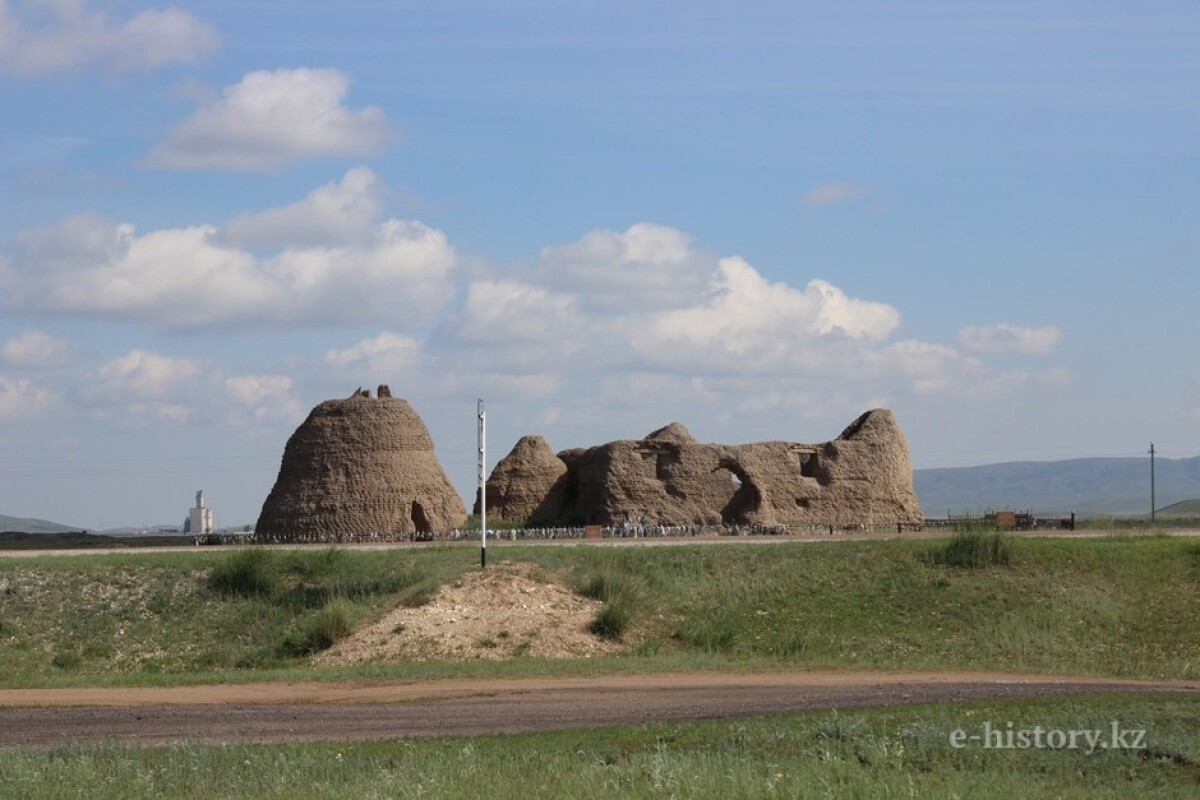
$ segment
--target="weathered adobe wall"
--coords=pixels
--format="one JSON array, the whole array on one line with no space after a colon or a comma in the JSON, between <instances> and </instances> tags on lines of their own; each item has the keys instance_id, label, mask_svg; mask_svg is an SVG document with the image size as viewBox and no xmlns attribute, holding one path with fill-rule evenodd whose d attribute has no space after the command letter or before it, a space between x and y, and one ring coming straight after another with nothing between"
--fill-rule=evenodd
<instances>
[{"instance_id":1,"label":"weathered adobe wall","mask_svg":"<svg viewBox=\"0 0 1200 800\"><path fill-rule=\"evenodd\" d=\"M256 528L257 536L288 540L394 538L425 531L448 530L464 525L466 515L462 501L447 477L435 454L433 441L423 421L405 400L393 397L386 386L380 386L378 398L371 398L369 391L358 390L350 398L325 401L315 407L286 443L277 480L264 504Z\"/></svg>"},{"instance_id":2,"label":"weathered adobe wall","mask_svg":"<svg viewBox=\"0 0 1200 800\"><path fill-rule=\"evenodd\" d=\"M527 452L518 459L501 461L493 475L502 480L494 493L489 479L489 513L499 519L543 525L591 523L614 525L633 518L649 524L757 524L768 525L825 524L839 525L921 523L922 513L912 485L912 473L906 441L890 410L878 409L863 414L835 440L821 443L765 442L741 445L698 444L682 425L674 423L639 440L621 440L590 448L564 451L557 456L563 470L552 480L545 453L539 453L537 473L526 480L523 465L532 462Z\"/></svg>"}]
</instances>

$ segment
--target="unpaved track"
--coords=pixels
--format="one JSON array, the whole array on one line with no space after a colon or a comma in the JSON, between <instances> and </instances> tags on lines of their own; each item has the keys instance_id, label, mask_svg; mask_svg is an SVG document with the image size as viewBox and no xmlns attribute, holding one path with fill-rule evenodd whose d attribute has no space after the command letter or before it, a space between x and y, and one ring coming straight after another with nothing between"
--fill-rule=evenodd
<instances>
[{"instance_id":1,"label":"unpaved track","mask_svg":"<svg viewBox=\"0 0 1200 800\"><path fill-rule=\"evenodd\" d=\"M710 718L730 718L810 710L965 700L1032 698L1107 692L1200 692L1200 682L1153 682L975 673L792 672L756 673L707 672L567 678L453 679L420 682L286 683L157 688L0 690L0 746L29 745L41 746L82 741L116 741L153 746L180 741L233 742L340 741L550 730Z\"/></svg>"}]
</instances>

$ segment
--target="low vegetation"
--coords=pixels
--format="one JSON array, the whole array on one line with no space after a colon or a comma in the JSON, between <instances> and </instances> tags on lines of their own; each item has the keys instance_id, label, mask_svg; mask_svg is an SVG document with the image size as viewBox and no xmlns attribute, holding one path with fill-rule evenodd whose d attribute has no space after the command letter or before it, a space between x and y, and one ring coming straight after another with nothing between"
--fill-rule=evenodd
<instances>
[{"instance_id":1,"label":"low vegetation","mask_svg":"<svg viewBox=\"0 0 1200 800\"><path fill-rule=\"evenodd\" d=\"M1200 775L1200 697L1192 696L1109 696L1015 702L981 702L842 712L825 711L765 718L675 723L534 734L414 739L381 742L262 745L180 744L159 748L108 745L6 750L0 768L0 796L34 799L73 796L94 798L223 797L285 798L636 797L923 797L1195 798ZM994 749L975 743L956 748L950 743L953 730L979 733L986 721L996 728L1099 731L1107 737L1114 722L1123 730L1146 730L1140 746L1115 749Z\"/></svg>"},{"instance_id":2,"label":"low vegetation","mask_svg":"<svg viewBox=\"0 0 1200 800\"><path fill-rule=\"evenodd\" d=\"M975 569L1008 565L1012 558L1012 539L1003 533L996 531L966 531L957 533L943 546L930 553L930 560L934 563L958 568Z\"/></svg>"},{"instance_id":3,"label":"low vegetation","mask_svg":"<svg viewBox=\"0 0 1200 800\"><path fill-rule=\"evenodd\" d=\"M240 549L0 560L0 682L9 686L106 683L172 683L279 678L559 673L747 666L984 669L1156 678L1200 678L1200 604L1193 602L1200 579L1200 544L1185 538L1141 536L1091 539L1035 539L961 546L956 539L705 545L634 548L502 544L493 551L493 560L529 563L604 604L592 621L592 632L622 646L619 654L569 661L536 659L519 649L516 660L313 666L310 655L399 605L421 606L445 583L479 567L474 547L440 546L377 551ZM479 634L500 643L502 626ZM967 553L962 560L946 555L960 547Z\"/></svg>"}]
</instances>

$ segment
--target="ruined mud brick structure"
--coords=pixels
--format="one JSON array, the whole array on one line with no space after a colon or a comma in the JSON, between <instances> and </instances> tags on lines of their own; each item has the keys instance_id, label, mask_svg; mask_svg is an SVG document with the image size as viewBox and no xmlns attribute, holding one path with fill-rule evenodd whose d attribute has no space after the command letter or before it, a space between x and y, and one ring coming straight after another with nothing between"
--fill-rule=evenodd
<instances>
[{"instance_id":1,"label":"ruined mud brick structure","mask_svg":"<svg viewBox=\"0 0 1200 800\"><path fill-rule=\"evenodd\" d=\"M400 539L429 532L453 529L464 525L466 514L461 498L451 484L435 454L433 441L424 422L406 400L393 397L385 384L372 399L369 390L358 389L350 398L321 402L287 441L276 483L265 502L256 526L255 538L270 541L348 541L374 539Z\"/></svg>"},{"instance_id":2,"label":"ruined mud brick structure","mask_svg":"<svg viewBox=\"0 0 1200 800\"><path fill-rule=\"evenodd\" d=\"M922 512L912 484L912 472L906 440L890 411L880 408L860 415L836 440L815 444L774 441L739 445L699 444L681 423L673 423L638 440L621 440L589 448L564 451L555 455L542 437L526 436L496 465L487 485L489 514L495 519L544 526L583 524L617 525L634 518L651 525L824 525L845 526L922 523Z\"/></svg>"}]
</instances>

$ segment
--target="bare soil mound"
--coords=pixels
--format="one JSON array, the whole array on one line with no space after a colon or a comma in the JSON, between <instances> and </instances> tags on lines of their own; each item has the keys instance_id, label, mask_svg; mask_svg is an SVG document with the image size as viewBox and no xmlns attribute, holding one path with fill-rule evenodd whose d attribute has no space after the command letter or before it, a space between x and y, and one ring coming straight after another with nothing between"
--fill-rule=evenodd
<instances>
[{"instance_id":1,"label":"bare soil mound","mask_svg":"<svg viewBox=\"0 0 1200 800\"><path fill-rule=\"evenodd\" d=\"M363 627L316 658L323 664L351 664L375 661L414 661L488 659L497 660L523 656L542 658L577 658L617 652L621 646L592 634L588 629L602 603L578 595L556 577L533 564L502 562L483 571L464 574L453 583L441 587L431 601L417 608L397 607L376 623Z\"/></svg>"}]
</instances>

